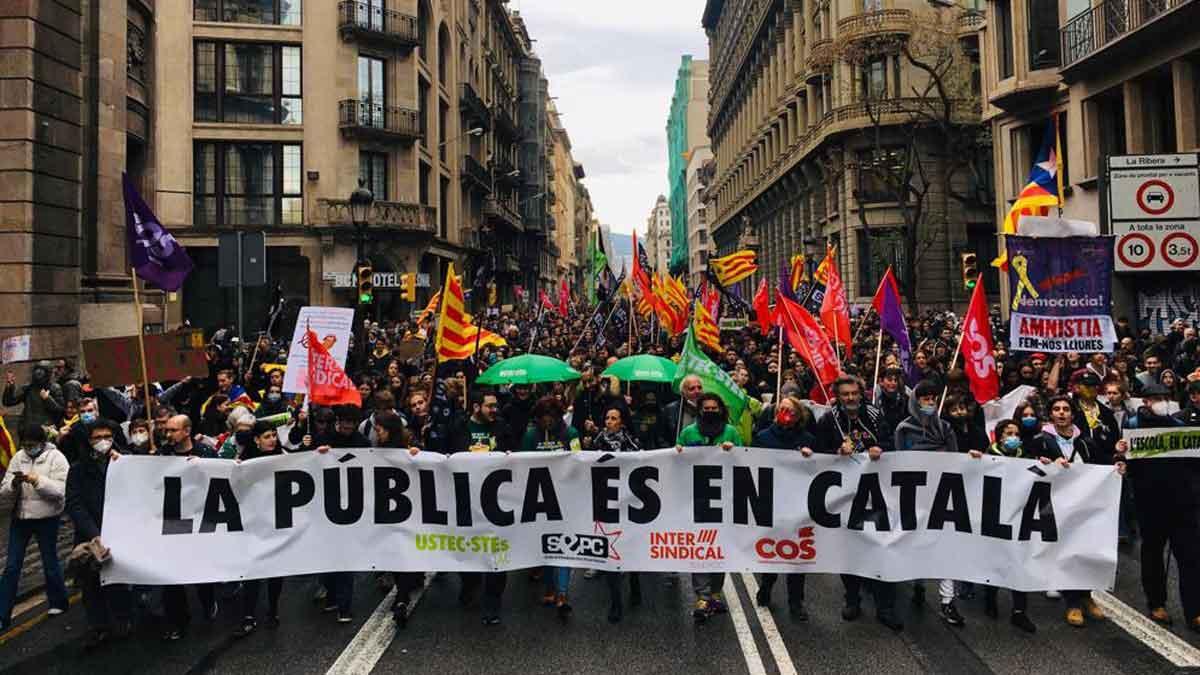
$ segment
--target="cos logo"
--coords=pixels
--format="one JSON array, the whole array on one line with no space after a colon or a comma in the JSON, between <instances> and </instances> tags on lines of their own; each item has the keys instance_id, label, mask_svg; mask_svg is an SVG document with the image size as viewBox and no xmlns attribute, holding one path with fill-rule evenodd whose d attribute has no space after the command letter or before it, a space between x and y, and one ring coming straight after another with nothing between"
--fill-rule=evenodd
<instances>
[{"instance_id":1,"label":"cos logo","mask_svg":"<svg viewBox=\"0 0 1200 675\"><path fill-rule=\"evenodd\" d=\"M784 539L762 538L755 543L756 553L760 559L769 560L793 560L810 561L816 557L814 528L810 526L798 529L796 539Z\"/></svg>"}]
</instances>

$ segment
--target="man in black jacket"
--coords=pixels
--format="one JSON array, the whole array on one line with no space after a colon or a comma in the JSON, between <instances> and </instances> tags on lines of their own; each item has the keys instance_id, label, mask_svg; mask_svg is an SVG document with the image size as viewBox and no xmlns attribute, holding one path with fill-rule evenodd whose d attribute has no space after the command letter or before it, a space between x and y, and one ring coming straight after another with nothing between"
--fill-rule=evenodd
<instances>
[{"instance_id":1,"label":"man in black jacket","mask_svg":"<svg viewBox=\"0 0 1200 675\"><path fill-rule=\"evenodd\" d=\"M893 449L894 429L887 427L883 414L875 407L865 403L863 399L863 384L855 377L844 376L833 383L833 393L837 400L828 413L821 418L816 427L817 451L828 454L868 456L871 460L877 460L883 452ZM843 620L853 621L861 616L861 590L864 583L872 592L875 598L878 621L893 630L903 630L903 624L895 614L896 584L848 575L842 575L845 592L846 605L842 612Z\"/></svg>"},{"instance_id":2,"label":"man in black jacket","mask_svg":"<svg viewBox=\"0 0 1200 675\"><path fill-rule=\"evenodd\" d=\"M909 415L908 397L904 385L903 371L895 367L885 369L880 378L876 398L872 403L884 414L885 426L893 429Z\"/></svg>"},{"instance_id":3,"label":"man in black jacket","mask_svg":"<svg viewBox=\"0 0 1200 675\"><path fill-rule=\"evenodd\" d=\"M89 455L70 467L66 487L66 511L74 525L76 546L99 539L103 520L105 484L109 462L119 457L113 442L120 433L118 426L107 419L100 419L88 425ZM84 643L85 649L92 649L113 638L126 638L131 631L131 594L128 586L116 585L100 586L99 563L82 568L76 576L82 590L89 631Z\"/></svg>"}]
</instances>

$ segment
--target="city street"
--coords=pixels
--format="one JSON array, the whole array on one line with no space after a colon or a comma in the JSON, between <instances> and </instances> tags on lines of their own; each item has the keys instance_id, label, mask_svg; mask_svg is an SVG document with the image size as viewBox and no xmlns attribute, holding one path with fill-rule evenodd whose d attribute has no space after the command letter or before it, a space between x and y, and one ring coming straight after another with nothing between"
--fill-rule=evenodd
<instances>
[{"instance_id":1,"label":"city street","mask_svg":"<svg viewBox=\"0 0 1200 675\"><path fill-rule=\"evenodd\" d=\"M607 595L603 579L586 580L577 572L572 581L574 614L564 626L552 610L540 607L541 584L529 581L525 572L511 572L501 626L484 628L476 611L457 608L458 579L452 574L431 579L415 605L407 629L394 631L387 601L368 575L358 575L353 624L339 625L312 602L314 581L307 578L289 579L281 598L281 625L235 641L236 612L226 603L216 623L193 621L193 628L180 642L164 643L153 618L143 623L136 636L88 655L79 646L85 629L82 607L77 604L64 616L47 620L43 606L32 607L16 619L16 631L0 638L0 672L11 673L380 673L658 673L709 673L786 674L803 672L980 673L1045 672L1053 668L1085 669L1093 674L1189 672L1200 666L1200 637L1180 627L1180 611L1173 598L1168 607L1177 621L1173 635L1130 616L1142 603L1134 563L1123 553L1116 598L1127 605L1121 613L1109 609L1110 620L1077 630L1062 623L1061 602L1032 596L1029 611L1040 630L1030 637L1007 623L1008 594L1000 593L1000 620L984 616L981 589L975 601L960 601L968 625L957 629L940 622L935 606L910 608L911 589L906 584L898 597L906 629L896 634L874 621L869 600L862 618L850 624L840 618L842 583L830 575L809 578L808 623L795 622L787 615L784 583L776 584L771 613L756 610L747 586L754 583L751 575L731 575L730 613L695 627L690 615L690 588L685 577L668 584L660 574L643 575L644 605L626 610L626 619L615 627L606 621ZM936 603L936 585L927 581L929 603Z\"/></svg>"}]
</instances>

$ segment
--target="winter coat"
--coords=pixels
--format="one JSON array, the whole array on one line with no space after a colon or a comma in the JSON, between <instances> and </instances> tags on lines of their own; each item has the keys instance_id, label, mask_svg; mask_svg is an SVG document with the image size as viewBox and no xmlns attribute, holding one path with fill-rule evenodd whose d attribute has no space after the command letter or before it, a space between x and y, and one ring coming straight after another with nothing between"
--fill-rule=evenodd
<instances>
[{"instance_id":1,"label":"winter coat","mask_svg":"<svg viewBox=\"0 0 1200 675\"><path fill-rule=\"evenodd\" d=\"M528 428L523 438L519 450L524 452L537 451L557 452L564 451L579 451L581 447L579 433L574 427L568 425L564 422L560 422L555 430L549 431L544 431L535 425Z\"/></svg>"},{"instance_id":2,"label":"winter coat","mask_svg":"<svg viewBox=\"0 0 1200 675\"><path fill-rule=\"evenodd\" d=\"M100 536L102 524L106 476L110 458L93 459L89 458L80 460L70 467L67 478L66 489L66 512L74 524L76 544L84 543Z\"/></svg>"},{"instance_id":3,"label":"winter coat","mask_svg":"<svg viewBox=\"0 0 1200 675\"><path fill-rule=\"evenodd\" d=\"M31 383L25 386L7 385L0 399L5 407L24 405L17 427L19 431L31 426L46 426L56 424L62 415L64 408L64 400L61 387L57 384L48 381L43 384ZM39 393L44 389L49 390L49 396L43 399Z\"/></svg>"},{"instance_id":4,"label":"winter coat","mask_svg":"<svg viewBox=\"0 0 1200 675\"><path fill-rule=\"evenodd\" d=\"M1077 426L1072 428L1071 445L1070 450L1065 452L1059 441L1061 437L1056 430L1053 425L1048 424L1043 427L1042 433L1036 436L1026 452L1027 456L1043 457L1053 460L1065 457L1071 463L1080 462L1090 464L1112 464L1112 456L1103 456L1092 441L1081 433Z\"/></svg>"},{"instance_id":5,"label":"winter coat","mask_svg":"<svg viewBox=\"0 0 1200 675\"><path fill-rule=\"evenodd\" d=\"M682 429L676 441L676 445L688 447L720 445L727 442L737 446L743 446L743 440L736 428L726 423L721 433L714 436L707 436L702 433L697 422Z\"/></svg>"},{"instance_id":6,"label":"winter coat","mask_svg":"<svg viewBox=\"0 0 1200 675\"><path fill-rule=\"evenodd\" d=\"M607 452L629 452L638 451L642 449L637 441L627 430L623 428L615 432L604 429L597 434L593 441L593 450Z\"/></svg>"},{"instance_id":7,"label":"winter coat","mask_svg":"<svg viewBox=\"0 0 1200 675\"><path fill-rule=\"evenodd\" d=\"M17 492L15 518L19 520L41 519L59 516L65 508L66 483L69 465L64 455L52 444L46 443L46 448L35 458L30 457L24 449L18 451L10 461L3 479L0 483L0 497ZM16 472L38 475L38 481L36 487L26 483L14 484L14 476Z\"/></svg>"},{"instance_id":8,"label":"winter coat","mask_svg":"<svg viewBox=\"0 0 1200 675\"><path fill-rule=\"evenodd\" d=\"M855 452L866 452L871 447L876 445L886 452L894 448L894 429L888 428L882 414L877 408L863 402L858 415L851 423L850 417L841 404L836 404L819 420L816 431L817 445L813 451L829 454L837 454L845 437L849 436L853 443Z\"/></svg>"},{"instance_id":9,"label":"winter coat","mask_svg":"<svg viewBox=\"0 0 1200 675\"><path fill-rule=\"evenodd\" d=\"M790 450L798 450L804 447L814 449L817 443L815 436L799 425L789 428L783 427L776 423L772 423L769 427L759 432L753 437L752 446L763 448Z\"/></svg>"},{"instance_id":10,"label":"winter coat","mask_svg":"<svg viewBox=\"0 0 1200 675\"><path fill-rule=\"evenodd\" d=\"M894 449L898 451L940 451L958 453L959 449L956 435L950 423L938 416L937 411L927 415L921 412L917 397L913 396L908 401L909 416L897 426L894 435Z\"/></svg>"}]
</instances>

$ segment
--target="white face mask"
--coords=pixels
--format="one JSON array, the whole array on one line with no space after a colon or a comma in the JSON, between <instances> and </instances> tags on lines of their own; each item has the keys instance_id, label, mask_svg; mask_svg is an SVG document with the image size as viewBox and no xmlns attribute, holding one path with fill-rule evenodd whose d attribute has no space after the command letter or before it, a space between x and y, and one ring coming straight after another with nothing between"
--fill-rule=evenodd
<instances>
[{"instance_id":1,"label":"white face mask","mask_svg":"<svg viewBox=\"0 0 1200 675\"><path fill-rule=\"evenodd\" d=\"M132 435L130 440L136 445L143 445L147 443L149 439L148 433L140 432Z\"/></svg>"},{"instance_id":2,"label":"white face mask","mask_svg":"<svg viewBox=\"0 0 1200 675\"><path fill-rule=\"evenodd\" d=\"M1169 402L1163 401L1159 401L1151 404L1150 408L1153 413L1158 416L1168 416L1170 409Z\"/></svg>"},{"instance_id":3,"label":"white face mask","mask_svg":"<svg viewBox=\"0 0 1200 675\"><path fill-rule=\"evenodd\" d=\"M108 439L95 441L92 446L96 455L103 455L109 452L112 447L112 440Z\"/></svg>"}]
</instances>

